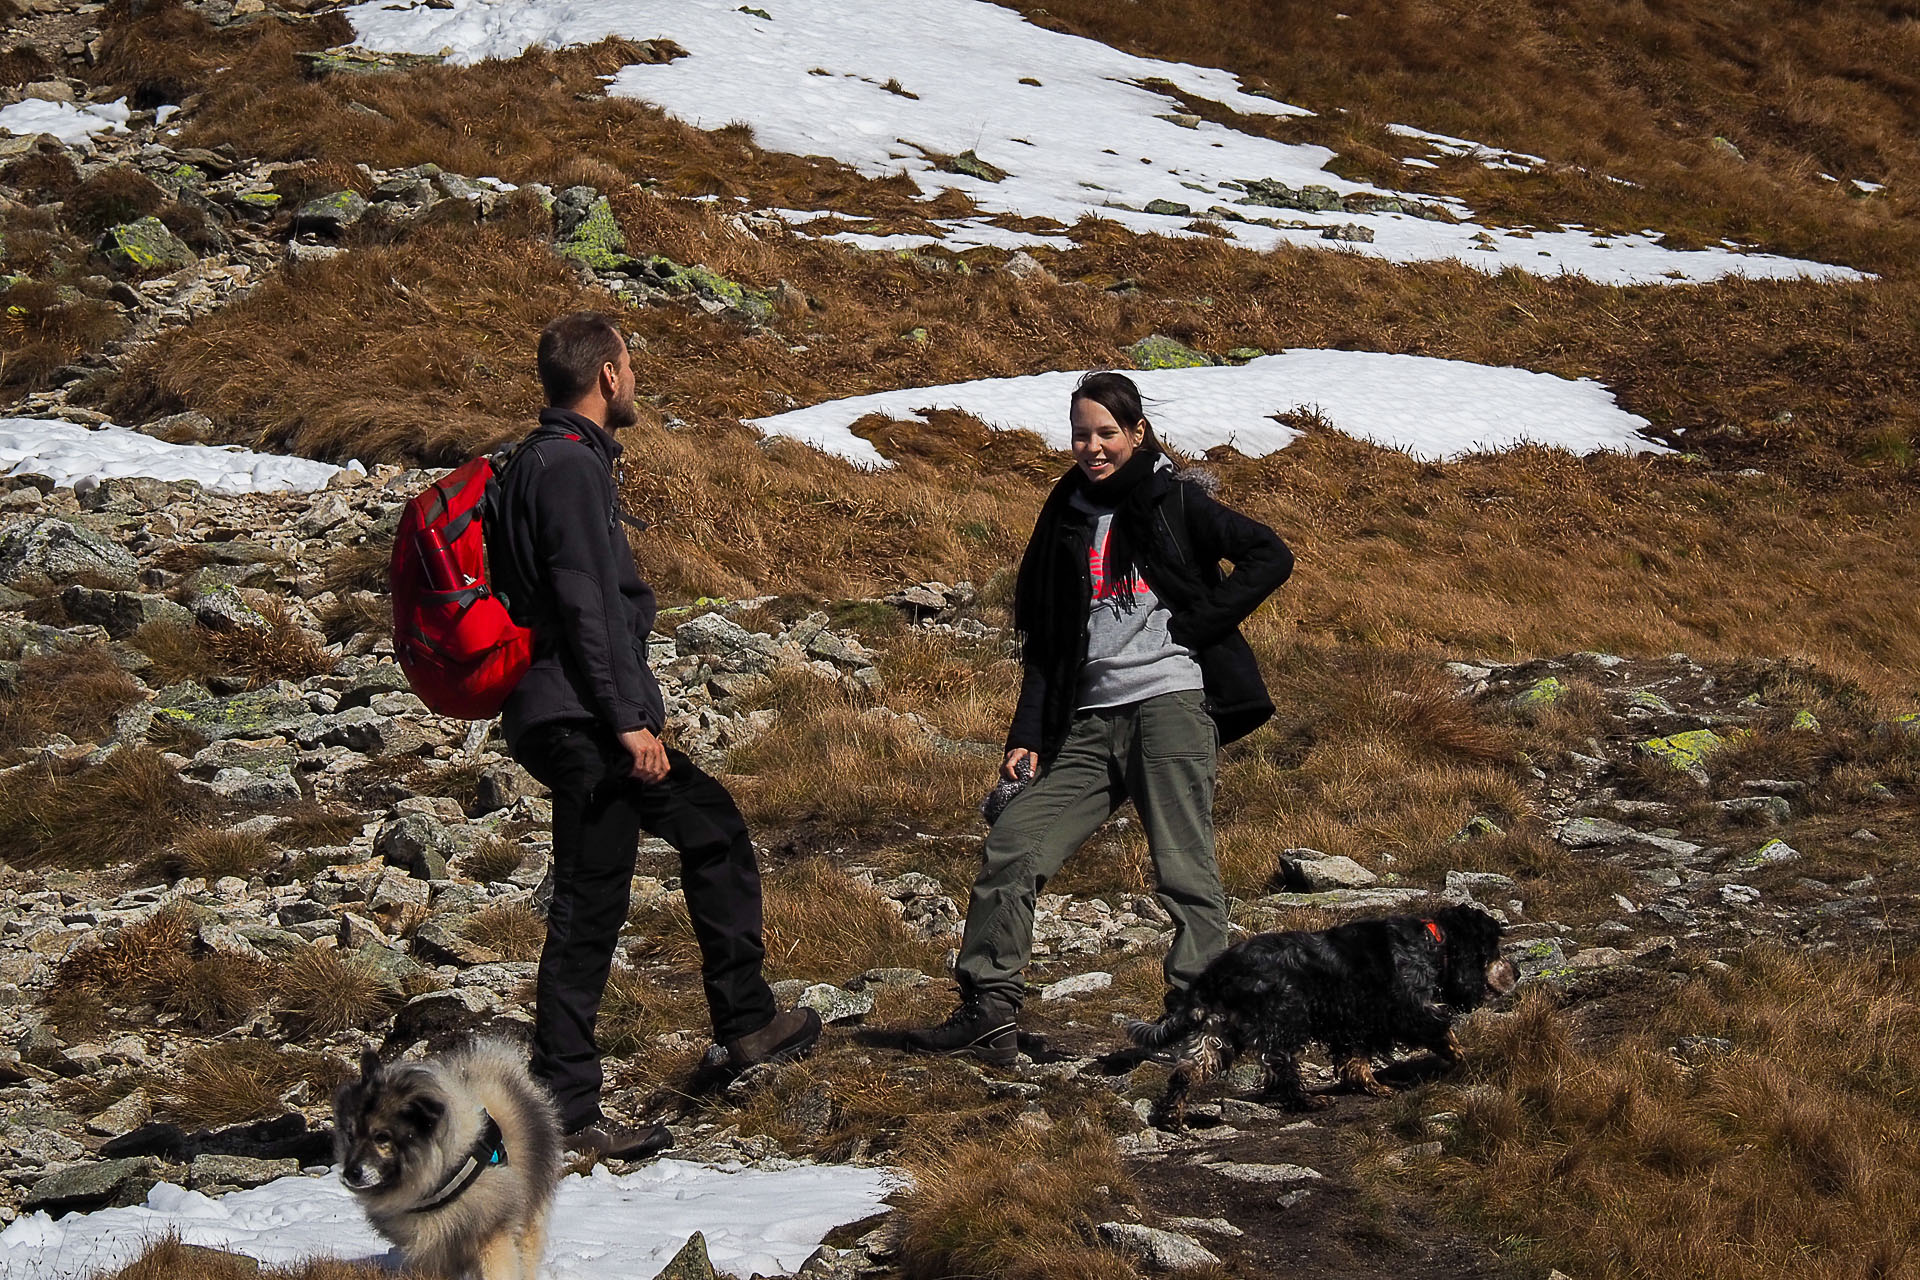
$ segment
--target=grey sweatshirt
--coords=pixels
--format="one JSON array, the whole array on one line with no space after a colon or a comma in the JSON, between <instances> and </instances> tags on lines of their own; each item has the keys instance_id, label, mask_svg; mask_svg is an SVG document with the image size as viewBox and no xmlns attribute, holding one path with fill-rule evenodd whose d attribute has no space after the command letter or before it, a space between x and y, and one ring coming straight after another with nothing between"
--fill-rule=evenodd
<instances>
[{"instance_id":1,"label":"grey sweatshirt","mask_svg":"<svg viewBox=\"0 0 1920 1280\"><path fill-rule=\"evenodd\" d=\"M1070 499L1075 509L1094 518L1090 560L1094 592L1090 604L1087 659L1081 670L1077 709L1088 710L1133 704L1166 693L1204 688L1201 669L1189 649L1173 641L1167 633L1172 614L1139 576L1135 579L1131 606L1106 577L1105 568L1114 510L1096 505L1081 493Z\"/></svg>"}]
</instances>

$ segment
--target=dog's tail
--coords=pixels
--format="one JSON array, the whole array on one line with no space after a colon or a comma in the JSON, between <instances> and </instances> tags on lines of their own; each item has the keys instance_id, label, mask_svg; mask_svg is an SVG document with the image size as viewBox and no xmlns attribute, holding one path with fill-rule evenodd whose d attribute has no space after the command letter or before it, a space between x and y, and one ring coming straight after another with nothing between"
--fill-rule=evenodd
<instances>
[{"instance_id":1,"label":"dog's tail","mask_svg":"<svg viewBox=\"0 0 1920 1280\"><path fill-rule=\"evenodd\" d=\"M1206 1011L1190 1001L1184 1001L1157 1021L1129 1020L1126 1025L1127 1036L1135 1045L1147 1048L1160 1048L1187 1038L1200 1027L1206 1016Z\"/></svg>"}]
</instances>

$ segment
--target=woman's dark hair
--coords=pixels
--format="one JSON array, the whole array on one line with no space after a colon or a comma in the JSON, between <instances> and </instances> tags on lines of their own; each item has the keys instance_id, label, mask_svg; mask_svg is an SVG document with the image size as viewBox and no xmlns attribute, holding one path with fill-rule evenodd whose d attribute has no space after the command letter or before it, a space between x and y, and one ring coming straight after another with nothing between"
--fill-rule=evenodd
<instances>
[{"instance_id":1,"label":"woman's dark hair","mask_svg":"<svg viewBox=\"0 0 1920 1280\"><path fill-rule=\"evenodd\" d=\"M540 335L537 352L537 370L549 406L567 407L576 403L594 387L604 364L617 364L626 343L616 322L609 316L598 312L577 312L555 319Z\"/></svg>"},{"instance_id":2,"label":"woman's dark hair","mask_svg":"<svg viewBox=\"0 0 1920 1280\"><path fill-rule=\"evenodd\" d=\"M1124 374L1114 371L1094 371L1086 374L1078 381L1069 402L1087 399L1107 409L1121 426L1130 430L1136 424L1145 423L1145 433L1141 447L1157 453L1165 453L1151 422L1147 420L1141 395L1134 381Z\"/></svg>"}]
</instances>

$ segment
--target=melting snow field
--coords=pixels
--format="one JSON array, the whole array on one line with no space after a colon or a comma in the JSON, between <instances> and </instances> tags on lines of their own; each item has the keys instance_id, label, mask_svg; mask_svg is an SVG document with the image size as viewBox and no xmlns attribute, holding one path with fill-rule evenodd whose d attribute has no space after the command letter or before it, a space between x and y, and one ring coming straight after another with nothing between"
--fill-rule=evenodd
<instances>
[{"instance_id":1,"label":"melting snow field","mask_svg":"<svg viewBox=\"0 0 1920 1280\"><path fill-rule=\"evenodd\" d=\"M209 491L227 494L267 491L309 491L324 488L340 467L317 461L254 452L230 446L175 445L120 426L90 427L60 420L0 418L0 473L46 475L62 486L112 477L149 477L164 480L196 480Z\"/></svg>"},{"instance_id":2,"label":"melting snow field","mask_svg":"<svg viewBox=\"0 0 1920 1280\"><path fill-rule=\"evenodd\" d=\"M564 1178L557 1196L543 1274L549 1280L650 1280L695 1230L704 1233L716 1269L739 1274L793 1272L833 1228L882 1212L884 1197L902 1184L891 1171L847 1166L800 1166L778 1171L725 1169L667 1160L618 1177L598 1165L590 1176ZM288 1178L216 1199L163 1182L153 1189L146 1205L50 1219L43 1213L22 1218L0 1233L0 1274L11 1280L80 1280L124 1265L171 1231L185 1243L237 1251L269 1264L290 1264L322 1255L354 1260L386 1257L390 1248L369 1227L351 1195L331 1173L322 1178Z\"/></svg>"},{"instance_id":3,"label":"melting snow field","mask_svg":"<svg viewBox=\"0 0 1920 1280\"><path fill-rule=\"evenodd\" d=\"M1638 435L1648 420L1620 409L1606 387L1589 379L1570 380L1551 374L1408 355L1300 349L1256 359L1244 365L1133 372L1157 431L1175 447L1194 454L1223 443L1254 457L1285 447L1298 433L1269 416L1302 407L1313 408L1343 433L1431 461L1533 441L1574 451L1661 451L1665 448ZM1029 429L1057 449L1069 446L1068 404L1079 372L1062 372L884 392L837 400L752 421L768 435L788 436L870 468L890 465L873 445L852 433L851 424L869 413L910 420L929 408L966 410L996 429Z\"/></svg>"},{"instance_id":4,"label":"melting snow field","mask_svg":"<svg viewBox=\"0 0 1920 1280\"><path fill-rule=\"evenodd\" d=\"M93 134L104 132L125 132L130 113L126 100L122 98L112 103L79 105L29 99L0 108L0 130L23 136L49 133L70 146L87 142Z\"/></svg>"},{"instance_id":5,"label":"melting snow field","mask_svg":"<svg viewBox=\"0 0 1920 1280\"><path fill-rule=\"evenodd\" d=\"M1199 211L1232 203L1242 193L1224 184L1266 178L1348 194L1368 190L1325 169L1333 154L1324 147L1279 142L1185 116L1176 100L1146 85L1156 79L1247 116L1307 115L1304 109L1245 92L1235 76L1220 70L1140 58L1083 38L1052 32L985 0L767 0L745 7L732 0L435 0L434 5L368 0L346 10L363 45L377 50L447 54L454 62L513 57L529 46L589 43L610 35L673 38L691 55L668 64L627 67L611 79L610 92L647 100L702 128L747 121L763 147L830 156L875 176L907 170L926 188L956 187L986 212L1045 217L1069 225L1090 212L1143 232L1182 235L1190 215L1144 213L1149 201L1170 201ZM1511 266L1544 275L1572 272L1608 284L1702 281L1724 276L1862 278L1851 269L1723 249L1675 251L1655 244L1656 232L1606 238L1576 228L1475 242L1484 228L1470 221L1450 224L1399 214L1358 214L1247 207L1242 213L1310 224L1303 230L1220 223L1248 246L1321 245L1320 229L1357 222L1375 239L1341 247L1398 261L1454 259L1490 272ZM1035 237L993 230L975 218L947 225L949 245L1035 243ZM936 157L970 151L1008 175L1001 181L938 170ZM907 248L930 238L854 239L864 247ZM1460 149L1474 143L1408 129L1408 135ZM1471 212L1454 201L1422 196L1464 218Z\"/></svg>"}]
</instances>

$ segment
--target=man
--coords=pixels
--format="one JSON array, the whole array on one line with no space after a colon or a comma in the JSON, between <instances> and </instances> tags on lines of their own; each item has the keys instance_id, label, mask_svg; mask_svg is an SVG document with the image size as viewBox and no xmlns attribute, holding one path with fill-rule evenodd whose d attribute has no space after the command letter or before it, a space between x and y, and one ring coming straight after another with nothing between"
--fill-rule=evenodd
<instances>
[{"instance_id":1,"label":"man","mask_svg":"<svg viewBox=\"0 0 1920 1280\"><path fill-rule=\"evenodd\" d=\"M810 1009L779 1012L761 969L764 956L760 876L745 822L725 788L660 739L665 713L659 686L646 665L646 640L656 615L654 595L636 572L612 475L622 449L612 434L635 424L634 377L625 340L610 317L582 311L553 321L538 340L538 370L547 401L537 427L506 465L488 531L492 572L516 619L535 633L531 666L502 710L509 752L553 794L553 894L538 972L532 1070L554 1093L571 1150L623 1158L655 1153L671 1143L662 1125L621 1126L600 1111L601 1062L592 1034L617 939L626 917L640 829L662 838L679 852L686 903L702 956L702 975L715 1035L729 1071L805 1056L821 1036L820 1019Z\"/></svg>"}]
</instances>

